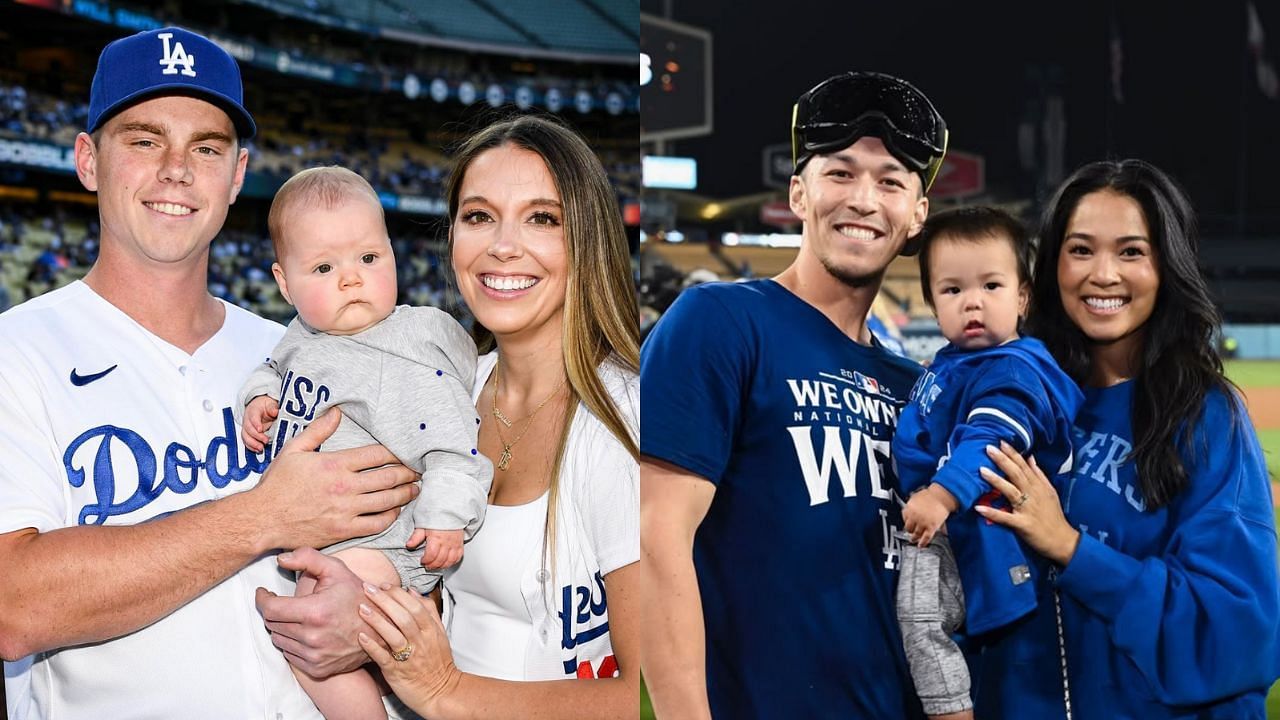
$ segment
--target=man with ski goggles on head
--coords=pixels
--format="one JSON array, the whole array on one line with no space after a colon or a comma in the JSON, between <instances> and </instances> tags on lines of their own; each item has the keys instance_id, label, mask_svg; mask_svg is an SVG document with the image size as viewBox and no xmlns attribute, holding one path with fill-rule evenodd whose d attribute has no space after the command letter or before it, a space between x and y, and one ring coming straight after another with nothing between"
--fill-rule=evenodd
<instances>
[{"instance_id":1,"label":"man with ski goggles on head","mask_svg":"<svg viewBox=\"0 0 1280 720\"><path fill-rule=\"evenodd\" d=\"M921 368L882 349L866 328L866 316L892 258L907 254L928 213L926 193L942 162L948 137L944 120L920 91L902 80L878 73L856 72L831 77L802 95L793 110L790 207L803 222L801 247L794 262L774 279L697 286L684 292L651 333L642 349L641 530L647 592L644 672L658 717L774 718L778 717L921 718L894 610L901 521L889 448L897 419Z\"/></svg>"}]
</instances>

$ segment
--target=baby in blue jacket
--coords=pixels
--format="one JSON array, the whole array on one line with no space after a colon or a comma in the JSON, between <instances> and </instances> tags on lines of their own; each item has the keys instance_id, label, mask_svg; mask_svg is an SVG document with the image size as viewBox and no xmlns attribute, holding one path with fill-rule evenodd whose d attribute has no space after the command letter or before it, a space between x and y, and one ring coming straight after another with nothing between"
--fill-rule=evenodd
<instances>
[{"instance_id":1,"label":"baby in blue jacket","mask_svg":"<svg viewBox=\"0 0 1280 720\"><path fill-rule=\"evenodd\" d=\"M919 260L923 293L948 341L916 384L899 421L892 450L903 494L909 498L903 511L904 528L913 541L904 545L897 601L905 651L924 710L932 718L973 718L968 667L951 634L962 627L972 637L1008 626L1035 610L1040 561L1011 531L991 523L971 510L975 505L1005 502L978 473L982 467L994 468L984 449L1004 441L1061 475L1071 468L1072 422L1084 398L1076 385L1057 365L1040 341L1018 336L1030 297L1030 249L1025 229L1015 217L993 208L971 207L937 214L925 224Z\"/></svg>"}]
</instances>

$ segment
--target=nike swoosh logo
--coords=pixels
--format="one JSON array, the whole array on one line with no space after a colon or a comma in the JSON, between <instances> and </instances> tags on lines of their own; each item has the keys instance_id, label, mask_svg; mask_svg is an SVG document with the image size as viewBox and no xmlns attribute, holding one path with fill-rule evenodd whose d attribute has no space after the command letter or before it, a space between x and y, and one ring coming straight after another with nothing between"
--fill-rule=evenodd
<instances>
[{"instance_id":1,"label":"nike swoosh logo","mask_svg":"<svg viewBox=\"0 0 1280 720\"><path fill-rule=\"evenodd\" d=\"M100 372L88 375L79 375L75 369L71 370L70 379L71 383L76 386L83 386L100 379L116 369L119 365L114 365Z\"/></svg>"}]
</instances>

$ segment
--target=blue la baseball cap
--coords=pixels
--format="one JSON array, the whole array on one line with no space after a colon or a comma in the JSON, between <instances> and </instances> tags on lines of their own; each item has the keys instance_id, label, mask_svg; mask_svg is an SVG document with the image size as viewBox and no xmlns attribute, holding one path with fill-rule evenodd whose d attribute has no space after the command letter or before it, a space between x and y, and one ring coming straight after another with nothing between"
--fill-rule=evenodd
<instances>
[{"instance_id":1,"label":"blue la baseball cap","mask_svg":"<svg viewBox=\"0 0 1280 720\"><path fill-rule=\"evenodd\" d=\"M91 86L88 131L93 133L116 114L134 104L155 97L169 95L186 95L209 101L224 110L232 120L240 137L246 139L256 135L256 125L243 104L243 89L239 68L234 58L212 41L198 34L177 27L168 27L143 32L113 41L102 50Z\"/></svg>"}]
</instances>

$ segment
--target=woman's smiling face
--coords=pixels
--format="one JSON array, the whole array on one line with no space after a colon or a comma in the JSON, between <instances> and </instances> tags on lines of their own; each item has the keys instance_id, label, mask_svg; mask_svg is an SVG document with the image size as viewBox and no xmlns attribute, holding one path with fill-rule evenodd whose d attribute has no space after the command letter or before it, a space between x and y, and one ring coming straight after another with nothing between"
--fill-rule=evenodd
<instances>
[{"instance_id":1,"label":"woman's smiling face","mask_svg":"<svg viewBox=\"0 0 1280 720\"><path fill-rule=\"evenodd\" d=\"M1058 258L1057 272L1060 295L1065 314L1094 344L1136 343L1141 341L1145 325L1153 313L1160 282L1156 252L1142 208L1134 198L1114 191L1100 190L1084 196L1072 213Z\"/></svg>"},{"instance_id":2,"label":"woman's smiling face","mask_svg":"<svg viewBox=\"0 0 1280 720\"><path fill-rule=\"evenodd\" d=\"M507 144L480 153L469 165L460 184L458 210L452 221L452 262L462 296L478 322L499 337L523 337L545 333L561 334L569 268L564 229L564 211L559 193L544 161L534 152Z\"/></svg>"}]
</instances>

